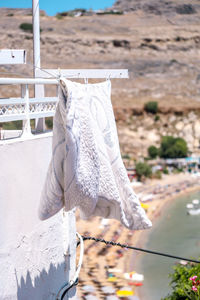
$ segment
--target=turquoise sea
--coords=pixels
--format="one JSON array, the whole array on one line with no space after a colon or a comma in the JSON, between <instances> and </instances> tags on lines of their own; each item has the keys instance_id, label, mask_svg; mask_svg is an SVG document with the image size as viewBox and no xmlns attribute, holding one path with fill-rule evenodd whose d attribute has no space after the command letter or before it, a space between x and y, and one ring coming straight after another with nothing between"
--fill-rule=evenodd
<instances>
[{"instance_id":1,"label":"turquoise sea","mask_svg":"<svg viewBox=\"0 0 200 300\"><path fill-rule=\"evenodd\" d=\"M186 214L186 204L190 202L194 199L200 199L200 192L195 192L197 193L188 194L184 197L180 197L174 200L164 208L165 210L160 218L154 222L153 226L145 237L146 243L142 246L147 249L168 253L174 255L189 258L194 258L198 259L200 256L200 215L192 216ZM150 254L142 254L136 257L135 269L138 273L142 273L144 276L144 284L142 287L138 287L141 300L158 300L167 295L170 290L169 285L168 287L169 281L168 275L172 270L172 268L178 261L174 259L162 257Z\"/></svg>"}]
</instances>

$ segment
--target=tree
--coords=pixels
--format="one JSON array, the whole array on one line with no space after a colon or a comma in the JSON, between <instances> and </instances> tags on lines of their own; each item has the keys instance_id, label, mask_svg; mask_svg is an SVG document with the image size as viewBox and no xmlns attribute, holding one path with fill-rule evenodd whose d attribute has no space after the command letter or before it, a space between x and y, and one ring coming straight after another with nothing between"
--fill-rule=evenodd
<instances>
[{"instance_id":1,"label":"tree","mask_svg":"<svg viewBox=\"0 0 200 300\"><path fill-rule=\"evenodd\" d=\"M147 163L139 162L137 163L136 164L136 172L139 180L141 180L142 176L149 177L151 177L149 176L153 173L152 172L151 168Z\"/></svg>"},{"instance_id":2,"label":"tree","mask_svg":"<svg viewBox=\"0 0 200 300\"><path fill-rule=\"evenodd\" d=\"M179 264L174 267L174 272L168 276L172 279L171 280L170 285L173 291L169 294L171 295L166 296L163 300L199 300L200 298L200 264L194 264L188 263L187 265L183 265Z\"/></svg>"},{"instance_id":3,"label":"tree","mask_svg":"<svg viewBox=\"0 0 200 300\"><path fill-rule=\"evenodd\" d=\"M175 138L172 136L165 136L163 137L162 137L160 149L160 157L163 158L183 158L187 156L188 150L187 144L185 140L181 138Z\"/></svg>"},{"instance_id":4,"label":"tree","mask_svg":"<svg viewBox=\"0 0 200 300\"><path fill-rule=\"evenodd\" d=\"M156 147L152 145L152 147L151 145L148 149L148 154L151 159L155 159L158 155L158 151L159 152L157 148Z\"/></svg>"}]
</instances>

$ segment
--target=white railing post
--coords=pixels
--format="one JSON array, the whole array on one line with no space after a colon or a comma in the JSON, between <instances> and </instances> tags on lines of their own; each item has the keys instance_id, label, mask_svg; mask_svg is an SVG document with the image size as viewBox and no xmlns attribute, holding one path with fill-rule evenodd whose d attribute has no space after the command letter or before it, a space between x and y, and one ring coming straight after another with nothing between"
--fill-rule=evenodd
<instances>
[{"instance_id":1,"label":"white railing post","mask_svg":"<svg viewBox=\"0 0 200 300\"><path fill-rule=\"evenodd\" d=\"M39 0L32 0L32 11L33 37L33 59L34 69L33 71L34 77L37 77L37 68L40 68L40 15L39 4ZM41 132L45 131L45 118L40 118L35 120L35 126L36 132ZM35 85L35 97L44 97L44 86L42 85Z\"/></svg>"},{"instance_id":2,"label":"white railing post","mask_svg":"<svg viewBox=\"0 0 200 300\"><path fill-rule=\"evenodd\" d=\"M26 83L25 85L21 85L21 94L23 99L24 97L25 103L25 112L26 118L23 122L22 136L25 137L29 137L33 134L31 133L30 118L30 111L29 104L30 106L29 99L29 93L28 86Z\"/></svg>"}]
</instances>

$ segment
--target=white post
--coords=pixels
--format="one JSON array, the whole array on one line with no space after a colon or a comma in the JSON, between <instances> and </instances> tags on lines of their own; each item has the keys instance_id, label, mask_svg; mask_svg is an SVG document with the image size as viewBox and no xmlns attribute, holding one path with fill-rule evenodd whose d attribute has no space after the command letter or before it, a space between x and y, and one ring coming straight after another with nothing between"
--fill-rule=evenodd
<instances>
[{"instance_id":1,"label":"white post","mask_svg":"<svg viewBox=\"0 0 200 300\"><path fill-rule=\"evenodd\" d=\"M23 99L24 97L25 101L25 110L26 118L23 122L22 136L25 137L30 137L31 135L30 117L29 110L30 112L29 107L29 94L28 85L26 84L27 85L22 85L21 94Z\"/></svg>"},{"instance_id":2,"label":"white post","mask_svg":"<svg viewBox=\"0 0 200 300\"><path fill-rule=\"evenodd\" d=\"M40 21L39 0L32 0L32 11L33 35L33 61L34 67L33 74L34 72L34 77L37 77L36 72L37 72L37 68L40 68ZM41 119L36 119L36 123L35 127L36 131L41 132L45 131L45 118L39 118ZM44 86L40 85L35 85L35 97L44 97Z\"/></svg>"}]
</instances>

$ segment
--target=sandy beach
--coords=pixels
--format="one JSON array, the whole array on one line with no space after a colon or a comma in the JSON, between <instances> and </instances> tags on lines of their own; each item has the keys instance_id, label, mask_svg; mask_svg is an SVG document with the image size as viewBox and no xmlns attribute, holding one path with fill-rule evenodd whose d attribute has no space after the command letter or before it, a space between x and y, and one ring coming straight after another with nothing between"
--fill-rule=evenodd
<instances>
[{"instance_id":1,"label":"sandy beach","mask_svg":"<svg viewBox=\"0 0 200 300\"><path fill-rule=\"evenodd\" d=\"M79 284L77 288L77 294L80 299L90 299L92 296L96 299L109 299L109 295L114 297L111 299L120 299L116 296L116 292L125 287L131 290L132 294L138 295L139 287L131 286L128 281L124 277L124 272L138 271L134 269L135 266L134 261L138 258L139 252L106 245L102 243L98 243L91 241L85 241L85 250L84 261L80 275ZM147 213L153 224L156 218L160 217L165 207L178 197L195 191L200 190L200 177L186 173L165 175L159 180L149 180L134 189L139 198L143 199L148 195L152 195L152 200L146 201L147 207ZM80 219L79 215L77 215L77 231L81 234L87 236L91 236L122 243L142 248L148 235L148 230L138 231L131 231L122 226L118 221L114 220L105 221L100 218L96 217L86 221ZM134 297L135 300L140 298Z\"/></svg>"}]
</instances>

